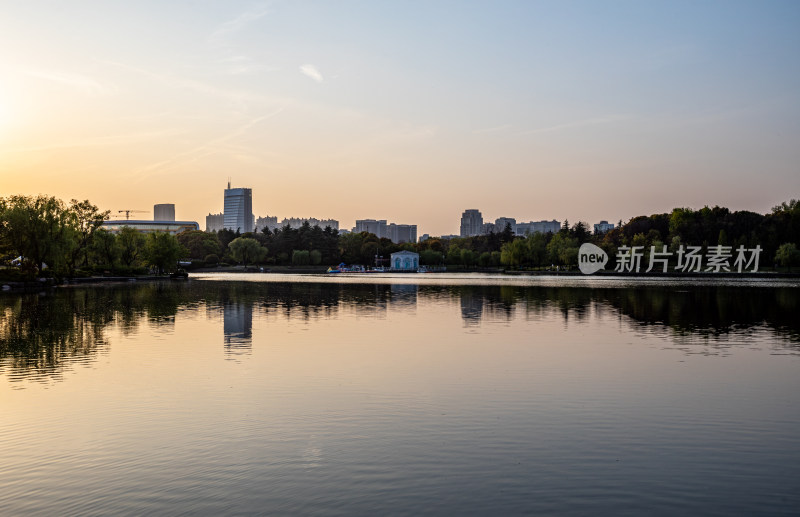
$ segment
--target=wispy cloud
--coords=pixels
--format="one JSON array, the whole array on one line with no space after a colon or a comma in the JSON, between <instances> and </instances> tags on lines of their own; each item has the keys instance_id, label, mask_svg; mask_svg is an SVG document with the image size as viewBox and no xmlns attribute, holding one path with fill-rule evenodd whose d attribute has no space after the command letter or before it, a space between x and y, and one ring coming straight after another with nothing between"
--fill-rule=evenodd
<instances>
[{"instance_id":1,"label":"wispy cloud","mask_svg":"<svg viewBox=\"0 0 800 517\"><path fill-rule=\"evenodd\" d=\"M511 128L512 126L508 124L488 128L473 130L472 133L475 134L480 134L493 133L503 131Z\"/></svg>"},{"instance_id":2,"label":"wispy cloud","mask_svg":"<svg viewBox=\"0 0 800 517\"><path fill-rule=\"evenodd\" d=\"M195 162L201 158L219 153L223 150L225 144L241 136L258 124L263 121L273 117L285 110L282 107L268 114L254 118L232 131L186 151L178 153L171 157L140 168L133 172L138 176L137 181L145 180L155 174L159 174L179 167L187 164Z\"/></svg>"},{"instance_id":3,"label":"wispy cloud","mask_svg":"<svg viewBox=\"0 0 800 517\"><path fill-rule=\"evenodd\" d=\"M275 69L261 64L249 57L241 55L236 55L222 60L228 74L235 75L242 75L266 69L268 71L276 70Z\"/></svg>"},{"instance_id":4,"label":"wispy cloud","mask_svg":"<svg viewBox=\"0 0 800 517\"><path fill-rule=\"evenodd\" d=\"M58 149L65 149L89 147L101 147L122 146L131 144L144 142L176 135L181 133L181 131L170 129L165 130L151 131L92 137L52 144L45 144L33 146L0 148L0 155L6 154L50 151Z\"/></svg>"},{"instance_id":5,"label":"wispy cloud","mask_svg":"<svg viewBox=\"0 0 800 517\"><path fill-rule=\"evenodd\" d=\"M88 95L107 95L113 93L115 89L111 86L100 82L91 77L70 72L64 72L59 70L29 69L24 72L29 76L57 83L74 89Z\"/></svg>"},{"instance_id":6,"label":"wispy cloud","mask_svg":"<svg viewBox=\"0 0 800 517\"><path fill-rule=\"evenodd\" d=\"M299 67L301 73L305 75L315 81L320 83L323 82L323 76L313 64L306 64Z\"/></svg>"},{"instance_id":7,"label":"wispy cloud","mask_svg":"<svg viewBox=\"0 0 800 517\"><path fill-rule=\"evenodd\" d=\"M212 43L219 44L224 43L229 36L244 29L249 24L265 16L269 11L265 4L260 4L238 15L234 18L218 26L212 33L209 38Z\"/></svg>"},{"instance_id":8,"label":"wispy cloud","mask_svg":"<svg viewBox=\"0 0 800 517\"><path fill-rule=\"evenodd\" d=\"M580 128L598 125L609 124L630 118L629 116L621 115L612 115L612 116L592 118L583 119L565 123L539 128L528 130L520 133L521 135L540 134L554 132L571 129Z\"/></svg>"},{"instance_id":9,"label":"wispy cloud","mask_svg":"<svg viewBox=\"0 0 800 517\"><path fill-rule=\"evenodd\" d=\"M249 102L273 105L277 103L284 105L292 103L294 99L269 96L259 93L255 93L244 90L234 90L226 88L220 88L211 83L164 74L117 62L109 61L101 61L102 63L135 73L151 79L171 88L191 90L203 94L218 97L230 102L242 103Z\"/></svg>"}]
</instances>

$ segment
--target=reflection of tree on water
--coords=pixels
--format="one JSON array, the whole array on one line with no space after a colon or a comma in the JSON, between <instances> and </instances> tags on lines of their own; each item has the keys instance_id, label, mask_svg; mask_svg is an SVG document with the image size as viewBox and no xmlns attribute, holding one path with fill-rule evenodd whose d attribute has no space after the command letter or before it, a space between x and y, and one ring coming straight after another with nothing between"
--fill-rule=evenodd
<instances>
[{"instance_id":1,"label":"reflection of tree on water","mask_svg":"<svg viewBox=\"0 0 800 517\"><path fill-rule=\"evenodd\" d=\"M670 329L674 335L720 336L765 325L796 342L800 341L800 321L796 316L800 308L800 293L794 288L749 288L718 286L708 287L657 287L609 289L530 287L461 286L449 288L452 295L460 298L462 317L467 325L477 325L482 318L490 318L495 321L512 319L514 311L523 311L527 317L547 317L554 309L561 314L565 322L572 320L583 321L593 312L601 315L607 308L629 317L633 323L645 327Z\"/></svg>"},{"instance_id":2,"label":"reflection of tree on water","mask_svg":"<svg viewBox=\"0 0 800 517\"><path fill-rule=\"evenodd\" d=\"M10 378L58 378L65 368L74 364L92 361L106 344L105 331L108 324L116 324L125 335L134 332L143 321L161 326L173 324L175 315L181 303L185 303L180 289L166 283L149 283L128 285L97 285L85 288L66 288L42 295L0 296L0 371L8 370Z\"/></svg>"},{"instance_id":3,"label":"reflection of tree on water","mask_svg":"<svg viewBox=\"0 0 800 517\"><path fill-rule=\"evenodd\" d=\"M105 346L105 327L112 323L124 333L135 332L142 323L158 326L172 325L179 310L203 307L222 312L226 351L251 350L253 312L280 313L287 317L309 320L336 317L343 308L358 316L385 317L389 307L402 311L416 309L418 303L460 305L462 320L469 326L477 325L484 321L509 321L519 316L531 320L550 318L554 312L560 314L566 324L608 311L625 315L631 323L649 331L668 330L674 340L682 336L713 337L755 328L770 330L789 339L789 347L800 350L800 294L795 288L685 287L655 287L607 289L497 286L436 286L356 284L212 282L192 281L185 283L156 283L65 288L46 295L0 295L0 371L12 378L27 376L50 378L57 377L66 365L92 360Z\"/></svg>"},{"instance_id":4,"label":"reflection of tree on water","mask_svg":"<svg viewBox=\"0 0 800 517\"><path fill-rule=\"evenodd\" d=\"M251 303L235 303L231 302L223 305L223 325L224 343L226 354L233 354L237 355L241 354L250 353L252 346L252 329L253 307Z\"/></svg>"},{"instance_id":5,"label":"reflection of tree on water","mask_svg":"<svg viewBox=\"0 0 800 517\"><path fill-rule=\"evenodd\" d=\"M24 376L39 379L58 378L62 372L63 367L70 363L91 361L106 343L103 334L104 325L109 320L107 311L91 297L84 296L80 293L69 293L67 303L73 310L64 310L64 305L48 296L28 295L11 298L0 297L0 371L7 371L10 379L17 380Z\"/></svg>"},{"instance_id":6,"label":"reflection of tree on water","mask_svg":"<svg viewBox=\"0 0 800 517\"><path fill-rule=\"evenodd\" d=\"M797 317L800 306L800 293L791 288L756 288L744 289L721 286L713 287L666 289L614 290L607 294L607 300L622 313L631 317L638 325L667 327L679 335L694 334L704 336L715 337L748 328L767 326L795 342L800 340L800 322Z\"/></svg>"}]
</instances>

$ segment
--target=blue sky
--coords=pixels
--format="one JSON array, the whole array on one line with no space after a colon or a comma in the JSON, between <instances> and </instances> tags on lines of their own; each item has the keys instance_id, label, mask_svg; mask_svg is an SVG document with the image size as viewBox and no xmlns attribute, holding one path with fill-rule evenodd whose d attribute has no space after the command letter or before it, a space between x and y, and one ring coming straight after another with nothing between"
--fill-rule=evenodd
<instances>
[{"instance_id":1,"label":"blue sky","mask_svg":"<svg viewBox=\"0 0 800 517\"><path fill-rule=\"evenodd\" d=\"M616 220L687 206L720 205L763 212L781 201L800 196L800 30L800 2L435 2L28 2L5 6L0 17L0 180L2 195L47 193L66 198L88 198L106 210L149 209L154 203L175 202L179 218L197 220L222 209L222 190L229 176L235 185L253 187L256 215L331 217L350 228L356 218L381 218L419 225L419 233L456 234L461 211L478 207L486 218Z\"/></svg>"}]
</instances>

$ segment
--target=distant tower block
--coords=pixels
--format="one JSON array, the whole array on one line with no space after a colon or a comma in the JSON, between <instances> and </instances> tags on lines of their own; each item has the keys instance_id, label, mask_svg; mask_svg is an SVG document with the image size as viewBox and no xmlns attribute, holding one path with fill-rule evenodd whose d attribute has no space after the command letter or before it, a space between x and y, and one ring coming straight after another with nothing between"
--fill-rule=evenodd
<instances>
[{"instance_id":1,"label":"distant tower block","mask_svg":"<svg viewBox=\"0 0 800 517\"><path fill-rule=\"evenodd\" d=\"M227 187L224 192L224 228L234 231L239 231L242 233L253 232L255 220L252 211L252 189L248 188L230 188L230 180Z\"/></svg>"},{"instance_id":2,"label":"distant tower block","mask_svg":"<svg viewBox=\"0 0 800 517\"><path fill-rule=\"evenodd\" d=\"M482 233L483 219L481 212L476 209L467 209L462 213L460 228L460 237L467 237L479 235Z\"/></svg>"},{"instance_id":3,"label":"distant tower block","mask_svg":"<svg viewBox=\"0 0 800 517\"><path fill-rule=\"evenodd\" d=\"M175 221L175 204L155 204L154 207L154 221Z\"/></svg>"}]
</instances>

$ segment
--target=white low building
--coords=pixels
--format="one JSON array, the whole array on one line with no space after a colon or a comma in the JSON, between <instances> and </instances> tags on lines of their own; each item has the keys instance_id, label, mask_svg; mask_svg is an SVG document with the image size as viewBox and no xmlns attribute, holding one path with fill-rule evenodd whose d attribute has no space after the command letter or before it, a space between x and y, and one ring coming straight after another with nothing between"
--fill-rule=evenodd
<instances>
[{"instance_id":1,"label":"white low building","mask_svg":"<svg viewBox=\"0 0 800 517\"><path fill-rule=\"evenodd\" d=\"M401 271L416 271L419 267L419 254L414 252L406 251L401 251L390 254L390 264L392 270Z\"/></svg>"},{"instance_id":2,"label":"white low building","mask_svg":"<svg viewBox=\"0 0 800 517\"><path fill-rule=\"evenodd\" d=\"M131 227L142 233L150 233L158 231L165 232L175 235L184 231L191 230L199 230L199 226L197 222L191 221L164 221L142 220L107 220L102 223L102 228L114 234L118 234L123 227Z\"/></svg>"}]
</instances>

